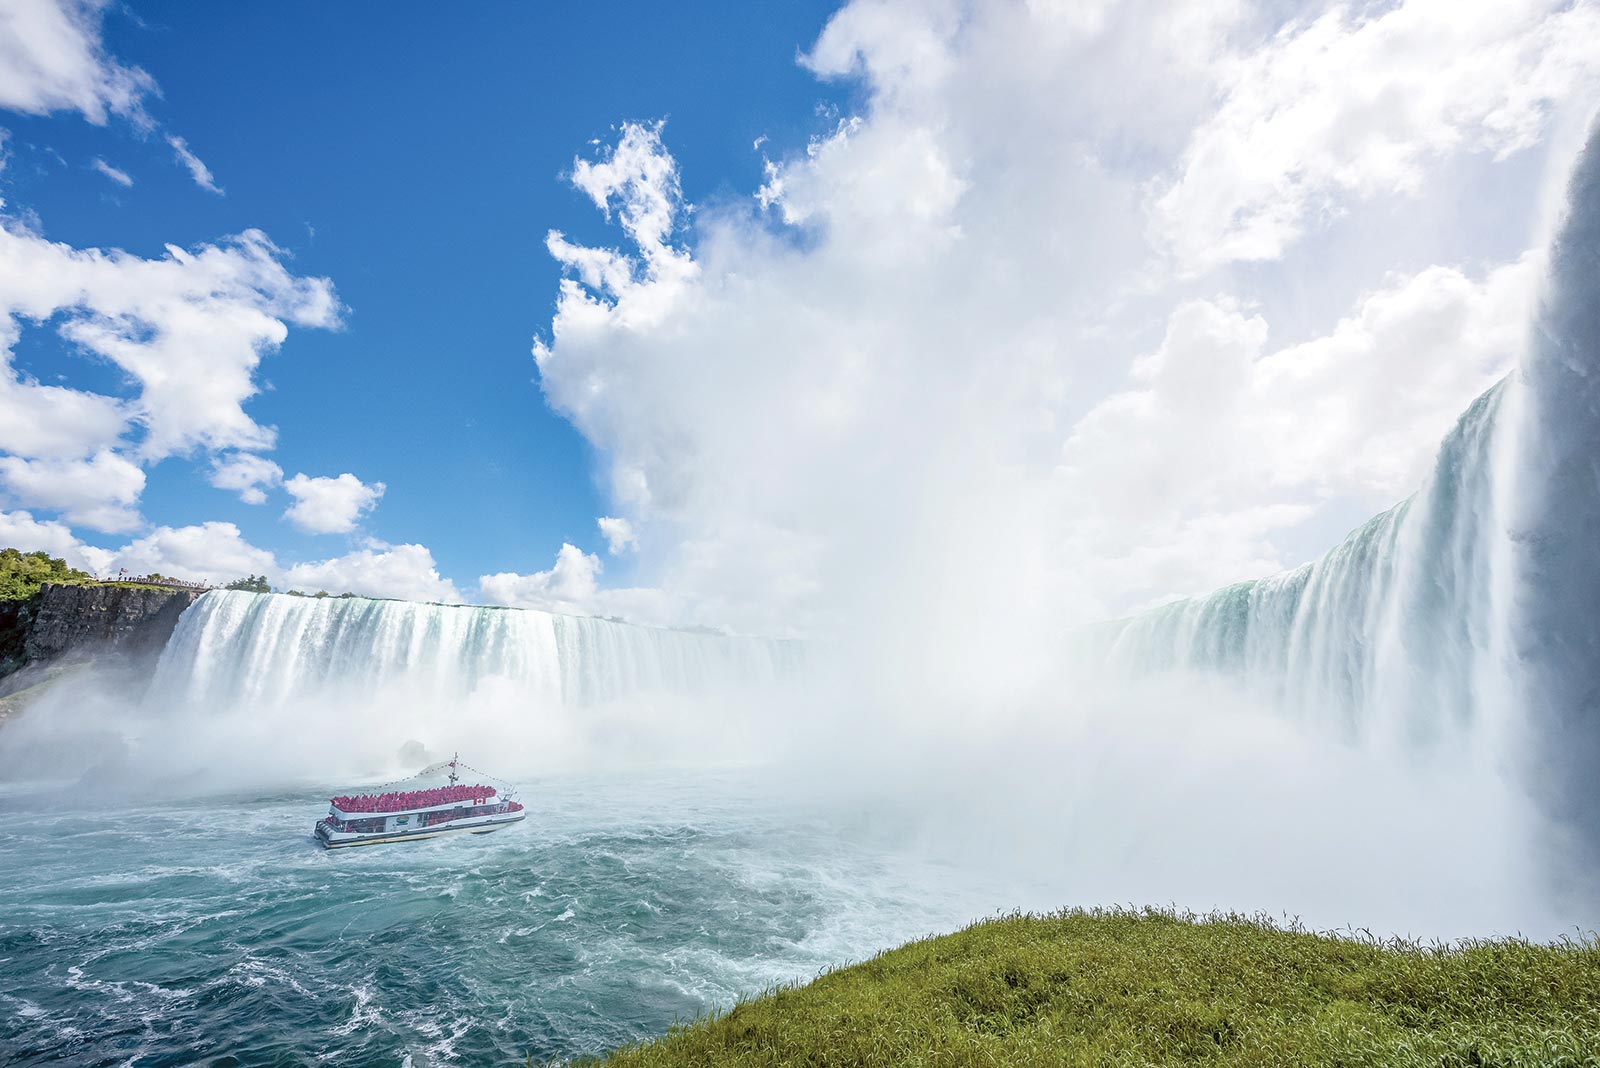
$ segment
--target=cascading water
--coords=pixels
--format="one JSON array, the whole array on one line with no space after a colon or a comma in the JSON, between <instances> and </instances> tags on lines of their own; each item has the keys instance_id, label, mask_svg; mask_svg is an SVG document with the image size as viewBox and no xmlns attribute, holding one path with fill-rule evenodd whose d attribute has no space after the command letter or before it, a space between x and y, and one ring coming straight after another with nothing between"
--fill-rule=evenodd
<instances>
[{"instance_id":1,"label":"cascading water","mask_svg":"<svg viewBox=\"0 0 1600 1068\"><path fill-rule=\"evenodd\" d=\"M1575 828L1581 841L1600 842L1600 792L1593 777L1600 764L1600 398L1600 130L1597 126L1577 165L1529 341L1516 371L1473 404L1441 445L1433 471L1415 496L1370 521L1317 561L1277 576L1228 587L1205 597L1178 602L1104 628L1097 646L1114 667L1128 671L1196 671L1231 675L1287 713L1321 720L1352 737L1390 737L1409 747L1449 739L1516 771L1556 821Z\"/></svg>"},{"instance_id":2,"label":"cascading water","mask_svg":"<svg viewBox=\"0 0 1600 1068\"><path fill-rule=\"evenodd\" d=\"M1501 503L1494 475L1512 383L1503 382L1475 401L1443 443L1428 481L1416 495L1365 524L1319 560L1273 577L1231 585L1210 595L1163 606L1113 627L1107 653L1114 666L1131 671L1187 670L1235 674L1272 705L1351 735L1387 734L1416 740L1454 728L1494 725L1505 698L1505 666L1496 599Z\"/></svg>"},{"instance_id":3,"label":"cascading water","mask_svg":"<svg viewBox=\"0 0 1600 1068\"><path fill-rule=\"evenodd\" d=\"M357 598L310 598L218 591L206 594L184 614L161 659L152 688L153 701L192 708L273 708L332 691L351 698L399 687L415 699L451 705L490 685L507 687L530 707L590 706L642 694L702 693L762 685L795 673L802 659L797 642L729 637L518 609L439 605Z\"/></svg>"},{"instance_id":4,"label":"cascading water","mask_svg":"<svg viewBox=\"0 0 1600 1068\"><path fill-rule=\"evenodd\" d=\"M1569 183L1567 216L1551 248L1549 274L1521 375L1527 402L1519 430L1517 472L1510 513L1512 564L1509 624L1515 653L1520 701L1530 722L1537 774L1529 777L1552 810L1574 828L1595 863L1600 858L1600 674L1600 424L1600 126L1596 127Z\"/></svg>"}]
</instances>

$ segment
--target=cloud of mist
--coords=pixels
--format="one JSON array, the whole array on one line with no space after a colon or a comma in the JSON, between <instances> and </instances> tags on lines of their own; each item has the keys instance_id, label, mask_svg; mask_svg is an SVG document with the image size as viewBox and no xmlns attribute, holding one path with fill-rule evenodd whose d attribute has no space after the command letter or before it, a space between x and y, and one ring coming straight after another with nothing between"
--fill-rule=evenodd
<instances>
[{"instance_id":1,"label":"cloud of mist","mask_svg":"<svg viewBox=\"0 0 1600 1068\"><path fill-rule=\"evenodd\" d=\"M296 789L340 789L404 778L458 751L478 768L513 782L532 783L541 777L747 765L780 758L784 724L806 721L800 703L766 690L751 692L732 688L703 692L639 692L581 707L565 707L557 696L531 690L526 679L492 673L470 685L435 686L425 672L399 671L387 678L310 680L279 696L260 695L214 704L154 690L141 699L129 697L148 688L148 671L113 662L77 670L55 683L0 733L0 782L53 782L87 791L87 798L179 798Z\"/></svg>"},{"instance_id":2,"label":"cloud of mist","mask_svg":"<svg viewBox=\"0 0 1600 1068\"><path fill-rule=\"evenodd\" d=\"M1562 845L1495 759L1459 737L1419 754L1397 738L1358 747L1293 720L1243 687L1218 678L1091 679L1066 666L1028 694L1000 679L993 699L979 704L960 691L941 697L881 675L865 683L850 660L818 647L806 674L766 686L711 685L694 692L634 690L589 704L565 704L553 686L486 657L484 675L468 683L419 661L379 678L298 675L242 701L153 693L140 705L127 699L138 680L113 671L73 675L0 734L0 780L43 779L73 784L78 803L94 804L348 787L397 780L459 750L469 763L520 785L537 821L541 781L553 778L635 779L668 776L701 785L703 803L717 804L717 770L758 769L770 811L829 821L845 834L968 886L979 875L995 896L972 904L980 911L1133 902L1269 912L1329 928L1353 926L1429 937L1515 932L1549 938L1589 921L1582 890L1539 859ZM262 671L279 671L267 655L270 633L253 652ZM682 820L697 819L691 792Z\"/></svg>"},{"instance_id":3,"label":"cloud of mist","mask_svg":"<svg viewBox=\"0 0 1600 1068\"><path fill-rule=\"evenodd\" d=\"M997 858L1103 895L1315 912L1319 923L1370 922L1436 933L1581 923L1594 902L1562 896L1557 844L1508 773L1443 724L1435 747L1410 753L1332 736L1233 692L1096 687L1068 653L1084 625L1307 561L1418 486L1457 416L1522 355L1540 267L1540 178L1521 179L1520 233L1472 209L1493 170L1588 108L1593 11L1533 2L1462 12L1424 1L1353 15L1309 5L1282 19L1264 5L1101 8L858 2L839 11L802 62L821 77L856 80L866 102L794 154L771 159L754 197L687 204L669 125L626 124L572 179L621 229L621 248L582 247L552 231L548 251L568 268L551 325L534 346L546 399L595 445L615 511L637 532L639 572L681 618L821 638L834 651L848 717L820 742L819 764L894 783L878 800L937 837L996 843ZM1399 116L1376 102L1386 92L1420 101ZM961 784L961 813L940 802L947 784Z\"/></svg>"},{"instance_id":4,"label":"cloud of mist","mask_svg":"<svg viewBox=\"0 0 1600 1068\"><path fill-rule=\"evenodd\" d=\"M796 151L766 160L767 181L750 195L688 204L670 125L629 123L569 177L620 230L617 247L583 247L552 230L547 248L567 268L553 320L534 345L545 398L595 446L615 511L637 533L639 578L662 593L650 616L757 631L879 639L907 625L964 643L975 619L1022 642L1045 626L1099 619L1301 563L1416 487L1455 416L1515 362L1536 276L1534 183L1520 235L1465 211L1495 160L1535 150L1556 118L1582 105L1594 69L1570 41L1600 34L1589 14L1531 0L1462 18L1444 5L1419 0L1357 17L1308 4L1288 16L1262 4L1077 6L854 2L838 11L801 62L821 78L854 81L864 102ZM1351 70L1371 68L1382 85L1430 87L1424 106L1391 121ZM1374 234L1382 218L1449 213L1453 240L1400 224ZM1268 121L1274 113L1317 116L1313 124ZM1453 90L1467 69L1477 71L1471 95ZM1266 265L1235 267L1235 245Z\"/></svg>"},{"instance_id":5,"label":"cloud of mist","mask_svg":"<svg viewBox=\"0 0 1600 1068\"><path fill-rule=\"evenodd\" d=\"M1345 746L1297 724L1223 680L1178 676L1128 685L1083 687L1052 714L991 730L944 728L861 737L827 788L841 790L841 806L870 814L887 848L911 849L964 870L982 870L1014 887L1014 897L995 907L1048 908L1067 904L1150 903L1291 915L1324 929L1360 927L1433 938L1492 933L1553 937L1592 922L1592 897L1572 871L1553 871L1540 858L1562 847L1530 799L1494 766L1455 746L1424 755L1398 748Z\"/></svg>"}]
</instances>

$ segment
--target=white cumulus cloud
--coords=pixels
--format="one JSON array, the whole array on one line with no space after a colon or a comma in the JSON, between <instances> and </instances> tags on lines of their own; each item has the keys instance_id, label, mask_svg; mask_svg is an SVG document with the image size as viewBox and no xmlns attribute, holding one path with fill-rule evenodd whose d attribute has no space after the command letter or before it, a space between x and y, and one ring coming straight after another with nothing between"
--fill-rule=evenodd
<instances>
[{"instance_id":1,"label":"white cumulus cloud","mask_svg":"<svg viewBox=\"0 0 1600 1068\"><path fill-rule=\"evenodd\" d=\"M280 485L283 480L283 471L279 465L263 457L247 453L231 453L215 459L210 477L210 484L215 487L236 492L245 503L261 504L266 502L266 490Z\"/></svg>"},{"instance_id":2,"label":"white cumulus cloud","mask_svg":"<svg viewBox=\"0 0 1600 1068\"><path fill-rule=\"evenodd\" d=\"M57 521L36 519L30 512L22 510L9 512L0 510L0 547L13 547L25 552L42 551L64 559L68 565L105 576L112 554L105 550L86 545L77 538L66 524Z\"/></svg>"},{"instance_id":3,"label":"white cumulus cloud","mask_svg":"<svg viewBox=\"0 0 1600 1068\"><path fill-rule=\"evenodd\" d=\"M287 588L309 592L352 593L364 596L460 604L462 597L452 582L440 576L431 552L423 545L407 544L366 548L324 561L293 565L276 573L278 582Z\"/></svg>"},{"instance_id":4,"label":"white cumulus cloud","mask_svg":"<svg viewBox=\"0 0 1600 1068\"><path fill-rule=\"evenodd\" d=\"M11 365L9 346L0 347L0 452L35 458L72 459L117 443L128 427L132 412L121 399L57 386L43 385L16 372Z\"/></svg>"},{"instance_id":5,"label":"white cumulus cloud","mask_svg":"<svg viewBox=\"0 0 1600 1068\"><path fill-rule=\"evenodd\" d=\"M283 267L280 251L258 231L188 251L170 245L164 258L146 259L115 250L81 249L48 240L17 219L0 217L0 462L12 504L60 510L71 521L107 531L131 530L139 523L136 506L145 478L142 468L178 452L271 449L277 433L247 416L243 406L258 390L256 375L261 360L283 342L290 326L337 327L341 309L328 279L295 277ZM131 396L111 395L38 382L15 367L14 348L24 329L48 323L73 350L107 361L124 373Z\"/></svg>"},{"instance_id":6,"label":"white cumulus cloud","mask_svg":"<svg viewBox=\"0 0 1600 1068\"><path fill-rule=\"evenodd\" d=\"M1420 484L1437 443L1471 401L1507 373L1523 344L1523 331L1538 272L1531 256L1474 278L1460 270L1438 267L1389 279L1324 336L1271 350L1267 320L1226 300L1191 300L1174 309L1159 348L1131 365L1131 388L1111 394L1077 422L1064 445L1058 474L1060 499L1093 501L1093 510L1067 526L1074 554L1097 561L1101 575L1130 597L1158 600L1175 592L1193 593L1295 563L1275 543L1275 536L1294 529L1328 500L1344 501L1351 521L1385 509Z\"/></svg>"},{"instance_id":7,"label":"white cumulus cloud","mask_svg":"<svg viewBox=\"0 0 1600 1068\"><path fill-rule=\"evenodd\" d=\"M211 521L195 525L179 527L162 526L120 548L109 551L105 567L112 572L124 569L135 575L158 573L188 580L222 584L247 575L263 574L274 575L277 569L272 553L249 544L235 523Z\"/></svg>"},{"instance_id":8,"label":"white cumulus cloud","mask_svg":"<svg viewBox=\"0 0 1600 1068\"><path fill-rule=\"evenodd\" d=\"M683 606L671 604L658 590L641 588L603 588L598 581L604 566L597 555L586 553L569 543L563 543L551 569L525 574L508 572L479 576L479 590L484 603L567 614L615 617L646 624L668 625L681 619Z\"/></svg>"},{"instance_id":9,"label":"white cumulus cloud","mask_svg":"<svg viewBox=\"0 0 1600 1068\"><path fill-rule=\"evenodd\" d=\"M101 21L109 0L10 0L0 8L0 107L40 116L55 111L77 111L93 124L104 124L110 114L118 114L142 125L147 123L141 101L156 89L150 76L138 68L124 66L105 52L100 35Z\"/></svg>"},{"instance_id":10,"label":"white cumulus cloud","mask_svg":"<svg viewBox=\"0 0 1600 1068\"><path fill-rule=\"evenodd\" d=\"M110 450L102 450L90 458L81 460L41 459L29 460L14 456L0 456L0 483L13 501L22 505L60 511L68 522L107 532L121 532L135 529L143 524L135 506L145 485L146 475L140 467Z\"/></svg>"},{"instance_id":11,"label":"white cumulus cloud","mask_svg":"<svg viewBox=\"0 0 1600 1068\"><path fill-rule=\"evenodd\" d=\"M597 579L604 567L597 555L585 553L569 543L564 542L551 569L529 574L501 573L481 576L480 589L489 603L562 612L588 614L592 609L598 587Z\"/></svg>"},{"instance_id":12,"label":"white cumulus cloud","mask_svg":"<svg viewBox=\"0 0 1600 1068\"><path fill-rule=\"evenodd\" d=\"M1536 142L1553 106L1592 88L1600 65L1600 11L1591 4L1552 0L1404 0L1399 4L1353 9L1341 4L1289 24L1264 45L1219 61L1222 100L1215 112L1196 128L1183 156L1180 176L1155 204L1159 231L1189 269L1231 261L1274 259L1305 230L1340 212L1343 198L1423 193L1429 168L1450 152L1481 152L1503 157Z\"/></svg>"},{"instance_id":13,"label":"white cumulus cloud","mask_svg":"<svg viewBox=\"0 0 1600 1068\"><path fill-rule=\"evenodd\" d=\"M59 332L65 340L115 364L130 377L139 392L129 403L146 432L138 450L145 459L156 459L195 447L255 449L271 447L276 434L246 416L241 405L258 391L254 375L263 357L281 345L291 325L327 328L338 326L341 309L329 279L293 276L283 265L280 250L260 231L248 231L222 242L187 251L170 245L161 259L145 259L116 250L80 249L48 240L14 219L0 224L0 315L7 316L9 328L0 340L12 341L23 323L43 323L59 315ZM108 444L103 426L80 443L84 452Z\"/></svg>"},{"instance_id":14,"label":"white cumulus cloud","mask_svg":"<svg viewBox=\"0 0 1600 1068\"><path fill-rule=\"evenodd\" d=\"M346 533L351 531L360 517L374 508L386 490L383 482L365 483L349 472L334 477L311 477L301 473L283 482L284 488L295 501L284 513L284 517L300 529L309 533Z\"/></svg>"},{"instance_id":15,"label":"white cumulus cloud","mask_svg":"<svg viewBox=\"0 0 1600 1068\"><path fill-rule=\"evenodd\" d=\"M631 549L637 548L638 542L637 535L631 523L624 518L610 517L599 517L596 524L607 541L608 552L612 555L619 555Z\"/></svg>"}]
</instances>

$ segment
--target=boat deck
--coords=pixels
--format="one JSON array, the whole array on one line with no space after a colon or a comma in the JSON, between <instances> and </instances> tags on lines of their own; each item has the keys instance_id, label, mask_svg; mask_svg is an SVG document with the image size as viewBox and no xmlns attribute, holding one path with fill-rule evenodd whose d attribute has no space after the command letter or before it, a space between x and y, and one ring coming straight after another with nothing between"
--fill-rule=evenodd
<instances>
[{"instance_id":1,"label":"boat deck","mask_svg":"<svg viewBox=\"0 0 1600 1068\"><path fill-rule=\"evenodd\" d=\"M449 785L431 788L336 796L330 799L328 814L315 824L314 837L328 848L416 840L456 833L485 833L525 819L524 806L488 785L458 782L458 759L430 770L449 768Z\"/></svg>"}]
</instances>

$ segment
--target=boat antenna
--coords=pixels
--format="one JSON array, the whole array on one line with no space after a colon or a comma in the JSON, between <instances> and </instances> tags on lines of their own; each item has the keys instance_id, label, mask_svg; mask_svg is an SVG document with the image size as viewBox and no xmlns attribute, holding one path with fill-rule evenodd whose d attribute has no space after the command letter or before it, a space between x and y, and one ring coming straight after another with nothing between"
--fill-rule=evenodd
<instances>
[{"instance_id":1,"label":"boat antenna","mask_svg":"<svg viewBox=\"0 0 1600 1068\"><path fill-rule=\"evenodd\" d=\"M449 765L450 769L448 780L452 787L458 783L457 767L459 756L458 752L453 755L453 758Z\"/></svg>"}]
</instances>

